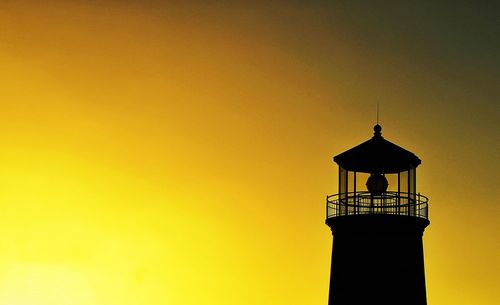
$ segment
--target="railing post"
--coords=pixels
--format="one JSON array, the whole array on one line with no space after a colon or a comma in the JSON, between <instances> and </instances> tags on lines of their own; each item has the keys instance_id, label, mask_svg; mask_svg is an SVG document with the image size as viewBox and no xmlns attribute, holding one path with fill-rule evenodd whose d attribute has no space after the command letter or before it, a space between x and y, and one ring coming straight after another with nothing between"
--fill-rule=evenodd
<instances>
[{"instance_id":1,"label":"railing post","mask_svg":"<svg viewBox=\"0 0 500 305\"><path fill-rule=\"evenodd\" d=\"M373 200L374 198L373 194L370 194L370 213L368 214L374 214L374 204Z\"/></svg>"},{"instance_id":2,"label":"railing post","mask_svg":"<svg viewBox=\"0 0 500 305\"><path fill-rule=\"evenodd\" d=\"M329 198L328 197L330 196L326 195L326 219L330 218L329 217L328 209L329 207L329 200L328 200Z\"/></svg>"},{"instance_id":3,"label":"railing post","mask_svg":"<svg viewBox=\"0 0 500 305\"><path fill-rule=\"evenodd\" d=\"M420 217L420 201L421 203L420 199L421 199L420 193L419 191L417 201L416 203L418 204L418 208L417 206L415 207L419 209L417 209L416 214L419 214L416 216Z\"/></svg>"}]
</instances>

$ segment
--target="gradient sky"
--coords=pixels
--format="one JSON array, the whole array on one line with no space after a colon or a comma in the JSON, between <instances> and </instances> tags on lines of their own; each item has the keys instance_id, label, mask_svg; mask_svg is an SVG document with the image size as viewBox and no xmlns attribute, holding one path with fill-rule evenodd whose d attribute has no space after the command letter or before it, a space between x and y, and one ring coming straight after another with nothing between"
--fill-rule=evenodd
<instances>
[{"instance_id":1,"label":"gradient sky","mask_svg":"<svg viewBox=\"0 0 500 305\"><path fill-rule=\"evenodd\" d=\"M424 236L428 305L494 305L500 301L499 165L500 115L500 46L499 5L489 1L451 4L386 2L374 6L371 1L308 2L292 1L263 4L228 1L129 1L1 1L0 11L0 305L129 305L133 304L230 305L316 305L327 304L332 236L325 222L325 195L337 192L337 169L331 157L371 137L377 102L380 106L384 137L416 153L423 161L417 172L417 190L430 198L430 225Z\"/></svg>"}]
</instances>

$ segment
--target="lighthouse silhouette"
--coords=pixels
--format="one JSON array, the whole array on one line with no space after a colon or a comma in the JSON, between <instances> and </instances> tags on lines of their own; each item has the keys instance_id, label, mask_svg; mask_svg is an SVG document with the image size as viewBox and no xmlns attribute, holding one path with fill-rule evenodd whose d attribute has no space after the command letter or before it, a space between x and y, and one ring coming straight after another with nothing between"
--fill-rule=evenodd
<instances>
[{"instance_id":1,"label":"lighthouse silhouette","mask_svg":"<svg viewBox=\"0 0 500 305\"><path fill-rule=\"evenodd\" d=\"M428 199L416 191L416 169L422 161L414 154L382 138L382 127L376 124L372 138L334 157L339 167L339 187L338 194L327 196L327 214L326 223L331 229L333 236L329 305L426 305L426 294L422 238L425 228L429 225L428 214Z\"/></svg>"}]
</instances>

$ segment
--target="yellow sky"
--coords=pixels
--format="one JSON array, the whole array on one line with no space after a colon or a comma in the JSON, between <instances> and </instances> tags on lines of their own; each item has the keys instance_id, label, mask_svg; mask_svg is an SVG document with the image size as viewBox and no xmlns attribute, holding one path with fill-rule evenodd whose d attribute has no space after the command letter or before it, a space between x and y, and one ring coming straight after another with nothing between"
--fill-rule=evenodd
<instances>
[{"instance_id":1,"label":"yellow sky","mask_svg":"<svg viewBox=\"0 0 500 305\"><path fill-rule=\"evenodd\" d=\"M430 198L430 226L424 235L428 298L429 305L496 304L499 298L498 174L498 75L488 59L499 43L488 44L488 35L478 36L460 17L477 17L459 9L443 17L441 8L394 8L395 19L384 19L385 13L357 6L261 4L168 4L157 2L73 1L44 3L26 1L0 3L0 305L229 304L327 304L332 236L324 223L326 194L337 193L337 169L331 157L371 137L375 105L380 102L384 137L416 153L424 161L417 172L417 189Z\"/></svg>"}]
</instances>

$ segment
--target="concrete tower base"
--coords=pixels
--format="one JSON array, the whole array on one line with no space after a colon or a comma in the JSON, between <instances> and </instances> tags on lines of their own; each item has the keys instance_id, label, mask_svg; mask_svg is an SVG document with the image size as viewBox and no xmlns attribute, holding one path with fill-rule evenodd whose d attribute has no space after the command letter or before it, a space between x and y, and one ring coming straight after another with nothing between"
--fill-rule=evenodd
<instances>
[{"instance_id":1,"label":"concrete tower base","mask_svg":"<svg viewBox=\"0 0 500 305\"><path fill-rule=\"evenodd\" d=\"M329 298L329 305L426 305L426 295L423 250L422 238L424 230L430 223L427 219L412 216L373 214L369 215L353 215L330 218L325 222L331 227L334 237L332 255L331 276Z\"/></svg>"}]
</instances>

